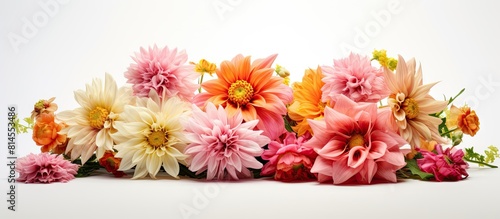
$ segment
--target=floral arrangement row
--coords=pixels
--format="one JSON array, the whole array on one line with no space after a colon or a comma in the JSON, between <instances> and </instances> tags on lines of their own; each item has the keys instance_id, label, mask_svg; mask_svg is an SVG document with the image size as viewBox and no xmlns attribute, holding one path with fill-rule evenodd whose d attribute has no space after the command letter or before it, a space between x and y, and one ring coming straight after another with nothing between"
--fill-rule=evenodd
<instances>
[{"instance_id":1,"label":"floral arrangement row","mask_svg":"<svg viewBox=\"0 0 500 219\"><path fill-rule=\"evenodd\" d=\"M29 183L67 182L77 176L90 176L96 169L104 168L116 177L133 174L132 179L148 177L154 178L162 171L175 178L185 177L202 178L209 180L235 180L246 178L270 177L280 181L305 181L316 180L322 183L345 184L369 184L377 182L393 182L407 178L441 181L458 181L468 177L467 168L471 162L482 166L497 167L492 164L499 156L497 147L490 146L483 154L475 152L473 147L462 149L458 147L464 134L474 136L481 128L476 112L465 105L458 107L452 103L464 90L449 99L437 100L428 93L436 83L424 84L422 71L414 59L394 58L388 57L385 50L374 50L372 57L355 54L334 60L333 64L305 70L302 81L290 84L290 72L280 65L273 65L277 55L255 60L238 54L233 59L224 61L218 66L203 59L197 63L189 62L185 51L154 47L141 48L124 74L128 85L118 87L111 74L105 74L103 81L97 77L82 90L76 90L73 95L80 107L60 112L54 98L37 101L31 116L25 119L25 124L16 119L17 132L28 132L32 128L32 138L42 153L28 155L18 159L16 169L19 174L18 181ZM204 81L205 74L211 75L212 79Z\"/></svg>"}]
</instances>

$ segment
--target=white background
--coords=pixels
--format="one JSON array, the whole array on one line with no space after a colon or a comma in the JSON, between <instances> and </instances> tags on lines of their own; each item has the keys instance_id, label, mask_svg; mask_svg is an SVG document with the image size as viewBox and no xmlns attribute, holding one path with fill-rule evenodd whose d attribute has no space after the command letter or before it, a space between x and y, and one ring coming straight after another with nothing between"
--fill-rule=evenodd
<instances>
[{"instance_id":1,"label":"white background","mask_svg":"<svg viewBox=\"0 0 500 219\"><path fill-rule=\"evenodd\" d=\"M334 60L348 55L342 47L347 47L365 55L371 55L372 49L386 49L391 56L399 54L408 59L414 56L423 67L424 83L442 81L430 92L437 99L452 96L463 88L467 89L455 104L461 105L467 102L480 116L481 129L474 138L466 137L461 147L474 146L481 150L492 144L499 146L497 109L500 91L500 74L497 66L500 48L499 3L492 1L342 1L189 0L183 1L59 1L53 0L13 1L2 0L0 4L0 86L2 90L0 112L2 130L6 130L7 105L17 104L21 116L28 117L36 100L55 97L61 111L78 107L73 98L73 90L82 89L95 77L104 78L105 71L111 73L119 85L125 85L124 72L132 61L130 57L141 48L154 45L185 49L191 62L202 58L218 63L232 58L239 53L257 58L262 58L275 53L279 54L275 62L292 71L292 81L299 81L305 69L323 65L332 65ZM63 218L77 218L113 216L140 217L181 218L181 203L193 206L193 200L198 200L197 191L209 191L205 205L195 207L197 214L189 218L268 218L272 216L295 218L311 217L316 218L408 217L412 218L445 216L497 218L500 213L497 207L500 175L498 170L472 169L468 180L456 183L438 183L410 181L400 183L369 186L337 186L306 183L287 184L264 180L247 181L236 183L205 183L192 180L115 180L106 175L74 180L66 184L34 185L18 185L18 210L15 214L7 211L7 205L0 205L2 218ZM40 149L32 141L29 133L18 137L17 155L23 156L31 152L38 153ZM6 147L0 153L2 193L7 193ZM6 134L2 134L2 142L7 142ZM478 200L489 197L489 203Z\"/></svg>"}]
</instances>

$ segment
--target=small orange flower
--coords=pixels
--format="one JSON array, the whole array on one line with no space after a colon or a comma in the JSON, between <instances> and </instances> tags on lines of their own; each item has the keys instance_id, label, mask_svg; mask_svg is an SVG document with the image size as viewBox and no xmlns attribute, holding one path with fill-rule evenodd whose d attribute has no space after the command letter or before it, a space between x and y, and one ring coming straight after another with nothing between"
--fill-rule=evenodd
<instances>
[{"instance_id":1,"label":"small orange flower","mask_svg":"<svg viewBox=\"0 0 500 219\"><path fill-rule=\"evenodd\" d=\"M113 151L107 150L104 154L99 160L99 164L104 167L107 171L111 173L116 177L121 177L125 175L125 173L121 171L118 171L120 164L122 159L120 158L115 157L115 153Z\"/></svg>"},{"instance_id":2,"label":"small orange flower","mask_svg":"<svg viewBox=\"0 0 500 219\"><path fill-rule=\"evenodd\" d=\"M425 139L420 139L420 149L428 151L432 151L434 150L436 145L437 145L437 142L433 140L429 141L423 140ZM410 150L412 151L405 156L409 159L413 159L415 155L417 155L418 152L415 150Z\"/></svg>"},{"instance_id":3,"label":"small orange flower","mask_svg":"<svg viewBox=\"0 0 500 219\"><path fill-rule=\"evenodd\" d=\"M35 120L36 117L42 113L54 113L58 108L57 104L53 103L53 102L55 99L55 97L53 97L47 100L40 100L36 103L35 103L33 111L31 113L31 119L34 120Z\"/></svg>"},{"instance_id":4,"label":"small orange flower","mask_svg":"<svg viewBox=\"0 0 500 219\"><path fill-rule=\"evenodd\" d=\"M437 142L433 140L429 141L427 141L421 140L421 144L420 148L424 150L431 151L433 151L434 150L436 145L437 145Z\"/></svg>"},{"instance_id":5,"label":"small orange flower","mask_svg":"<svg viewBox=\"0 0 500 219\"><path fill-rule=\"evenodd\" d=\"M459 108L453 105L452 105L447 115L447 122L446 124L449 130L453 129L458 128L465 134L472 136L474 136L480 128L480 124L479 119L474 110L471 110L470 107L466 106Z\"/></svg>"},{"instance_id":6,"label":"small orange flower","mask_svg":"<svg viewBox=\"0 0 500 219\"><path fill-rule=\"evenodd\" d=\"M42 146L41 149L42 152L52 152L60 154L61 152L60 146L64 147L67 139L66 135L57 134L57 133L67 126L63 123L55 123L55 117L53 113L41 113L35 118L37 118L33 128L33 133L32 138L38 146Z\"/></svg>"}]
</instances>

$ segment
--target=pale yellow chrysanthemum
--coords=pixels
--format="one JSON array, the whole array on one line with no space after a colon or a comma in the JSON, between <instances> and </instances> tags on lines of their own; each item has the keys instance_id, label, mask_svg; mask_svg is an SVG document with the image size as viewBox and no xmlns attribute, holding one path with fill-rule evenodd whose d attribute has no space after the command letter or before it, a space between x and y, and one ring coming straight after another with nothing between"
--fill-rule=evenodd
<instances>
[{"instance_id":1,"label":"pale yellow chrysanthemum","mask_svg":"<svg viewBox=\"0 0 500 219\"><path fill-rule=\"evenodd\" d=\"M65 153L69 155L72 161L80 157L83 165L97 150L96 155L98 159L103 155L106 150L112 150L114 144L110 134L115 132L114 123L119 117L119 114L123 112L125 105L130 104L133 100L131 88L125 87L118 88L115 81L110 74L106 73L105 78L104 87L100 79L94 79L91 84L87 84L85 91L79 90L74 92L75 99L81 107L73 110L64 111L58 114L57 118L69 125L58 134L66 134L69 140Z\"/></svg>"},{"instance_id":2,"label":"pale yellow chrysanthemum","mask_svg":"<svg viewBox=\"0 0 500 219\"><path fill-rule=\"evenodd\" d=\"M420 66L416 72L416 63L413 58L407 62L400 56L399 57L395 75L391 70L385 68L384 75L387 85L391 93L388 99L388 104L392 111L392 117L398 129L401 136L411 145L412 149L420 147L421 140L429 141L434 140L440 143L444 143L444 139L439 135L438 126L442 123L441 119L430 115L436 113L440 112L446 108L448 103L447 101L438 101L429 95L429 90L438 82L423 85L422 78L422 72Z\"/></svg>"},{"instance_id":3,"label":"pale yellow chrysanthemum","mask_svg":"<svg viewBox=\"0 0 500 219\"><path fill-rule=\"evenodd\" d=\"M115 122L117 132L112 135L113 139L117 144L115 147L118 151L116 157L122 158L119 170L125 171L135 167L133 179L141 178L145 177L148 173L151 178L155 178L161 167L170 175L177 178L180 169L179 162L183 162L188 157L182 153L187 145L188 141L184 134L184 129L181 123L188 115L189 111L189 104L176 97L168 99L160 99L155 91L151 91L149 98L143 98L137 102L137 106L126 106L122 116L123 120Z\"/></svg>"}]
</instances>

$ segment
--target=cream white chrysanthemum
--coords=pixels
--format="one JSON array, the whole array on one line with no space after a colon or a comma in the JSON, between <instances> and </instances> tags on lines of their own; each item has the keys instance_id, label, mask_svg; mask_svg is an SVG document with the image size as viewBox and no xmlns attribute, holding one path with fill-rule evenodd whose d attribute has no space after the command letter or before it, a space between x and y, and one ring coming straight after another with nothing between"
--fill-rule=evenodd
<instances>
[{"instance_id":1,"label":"cream white chrysanthemum","mask_svg":"<svg viewBox=\"0 0 500 219\"><path fill-rule=\"evenodd\" d=\"M97 78L92 81L92 84L87 84L85 91L79 90L74 92L75 99L81 107L71 110L64 111L58 114L57 118L69 125L61 131L60 134L66 134L69 140L65 153L69 155L72 161L80 157L83 165L97 150L97 158L101 158L106 150L112 150L114 144L110 134L115 132L114 123L118 118L120 113L122 113L125 105L130 104L133 100L132 89L127 87L117 88L116 82L110 74L106 73L105 76L104 87L101 80Z\"/></svg>"},{"instance_id":2,"label":"cream white chrysanthemum","mask_svg":"<svg viewBox=\"0 0 500 219\"><path fill-rule=\"evenodd\" d=\"M188 142L184 134L184 129L181 124L181 120L185 119L189 112L189 104L180 100L177 96L169 99L159 98L155 91L151 91L149 98L142 98L137 102L137 106L126 106L122 115L123 121L117 121L115 125L118 132L112 135L113 139L117 144L115 147L118 151L116 157L122 158L119 170L124 171L135 167L133 179L141 178L145 177L148 173L151 178L155 178L161 167L170 175L177 178L180 169L179 162L183 162L188 157L182 153Z\"/></svg>"}]
</instances>

